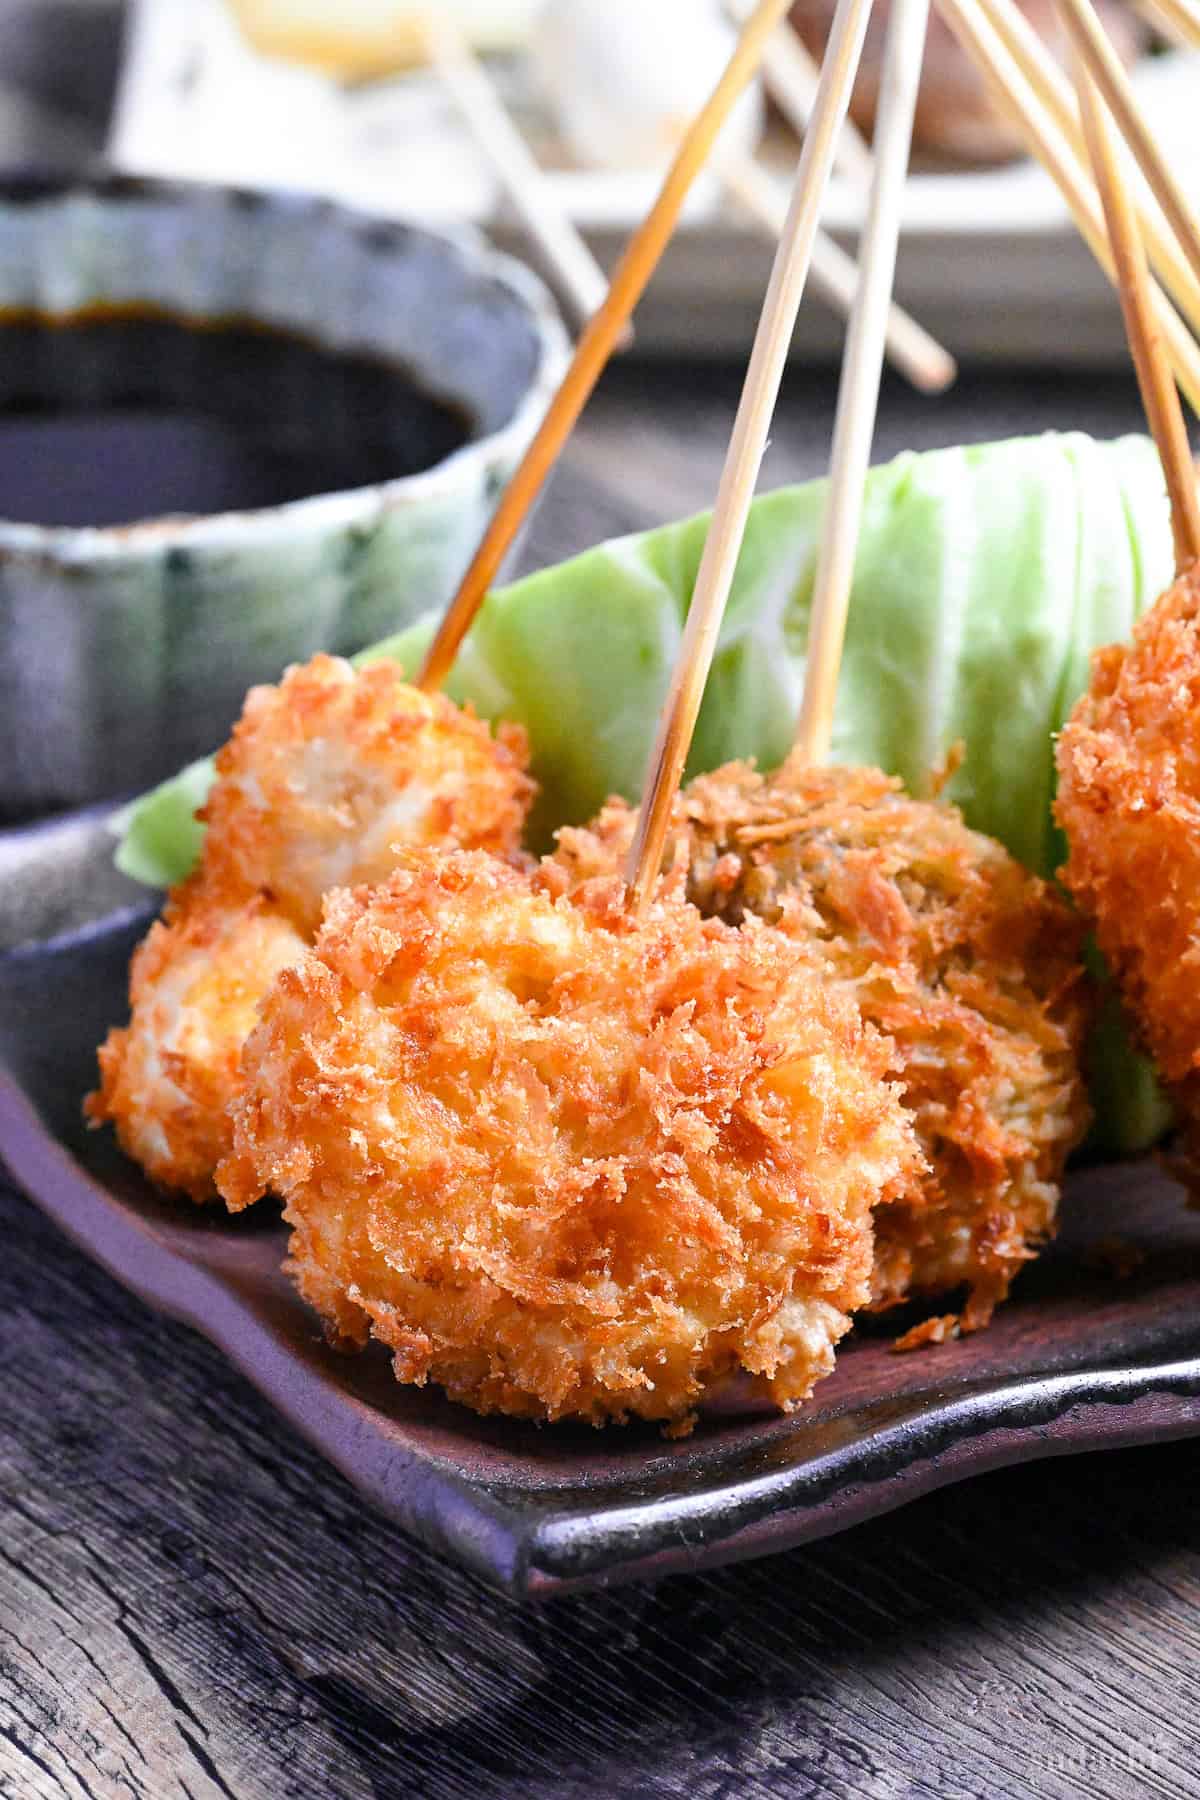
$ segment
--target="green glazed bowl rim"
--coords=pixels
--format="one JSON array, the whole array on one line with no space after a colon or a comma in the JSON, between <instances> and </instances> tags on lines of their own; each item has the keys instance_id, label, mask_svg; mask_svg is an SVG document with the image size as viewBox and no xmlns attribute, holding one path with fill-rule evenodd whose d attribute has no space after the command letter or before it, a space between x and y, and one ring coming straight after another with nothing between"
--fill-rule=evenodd
<instances>
[{"instance_id":1,"label":"green glazed bowl rim","mask_svg":"<svg viewBox=\"0 0 1200 1800\"><path fill-rule=\"evenodd\" d=\"M150 518L119 526L43 526L0 517L0 556L67 567L162 554L172 548L217 552L279 537L311 536L378 519L383 513L420 506L471 489L479 470L513 463L533 435L566 366L568 335L548 289L532 268L493 247L474 227L439 228L420 220L381 215L299 191L246 189L226 184L102 174L96 176L19 174L0 176L0 217L16 206L78 198L175 202L182 206L220 198L234 207L312 217L313 230L336 224L355 232L410 236L424 239L457 257L470 281L495 283L517 302L532 327L538 349L537 366L511 418L499 428L474 436L427 469L362 486L329 491L265 507ZM84 308L39 306L28 309L51 322L69 319Z\"/></svg>"}]
</instances>

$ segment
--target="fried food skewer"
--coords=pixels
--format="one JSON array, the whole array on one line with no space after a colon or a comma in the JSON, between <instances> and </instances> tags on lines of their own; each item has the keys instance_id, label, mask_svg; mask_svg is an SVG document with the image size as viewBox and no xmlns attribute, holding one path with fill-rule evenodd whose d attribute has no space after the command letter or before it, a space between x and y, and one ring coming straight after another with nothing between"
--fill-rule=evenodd
<instances>
[{"instance_id":1,"label":"fried food skewer","mask_svg":"<svg viewBox=\"0 0 1200 1800\"><path fill-rule=\"evenodd\" d=\"M227 1142L229 1107L238 1090L240 1052L254 1004L271 981L278 959L261 955L262 981L242 944L257 945L266 927L240 912L257 895L284 938L286 926L311 940L325 891L339 883L382 877L394 866L396 846L417 841L450 842L515 852L532 788L523 772L524 750L500 784L513 804L500 807L491 836L457 829L473 813L459 769L412 802L427 767L421 753L423 728L454 717L470 732L483 730L436 695L410 688L393 695L387 730L396 791L365 794L360 783L371 767L341 770L344 791L321 800L320 744L354 753L360 725L372 723L369 701L361 718L356 700L316 744L304 735L324 714L326 698L300 694L290 675L279 692L282 730L297 734L302 761L266 792L258 770L239 768L239 749L256 737L249 714L264 701L252 692L241 732L218 760L218 779L209 803L202 877L169 898L166 915L131 970L132 1021L111 1034L101 1054L101 1086L86 1104L91 1124L112 1121L125 1148L159 1182L207 1199L212 1191L213 1152ZM757 66L763 42L786 9L787 0L761 0L716 90L682 144L657 203L627 252L609 293L584 333L566 377L425 660L423 687L436 690L505 549L621 333L675 223L680 207L724 120ZM222 973L217 983L183 979L202 944L215 945ZM359 678L364 694L388 674L381 671ZM500 738L496 754L511 759L511 748ZM275 852L259 867L264 844ZM319 658L313 670L335 666Z\"/></svg>"},{"instance_id":2,"label":"fried food skewer","mask_svg":"<svg viewBox=\"0 0 1200 1800\"><path fill-rule=\"evenodd\" d=\"M832 1368L834 1348L870 1291L872 1209L907 1185L918 1153L888 1072L890 1049L847 998L822 983L803 946L703 919L678 891L659 890L644 918L631 919L612 875L568 896L557 868L531 875L477 852L415 857L380 887L333 895L317 946L277 981L246 1048L232 1153L218 1173L222 1192L235 1211L269 1188L283 1197L293 1233L289 1269L332 1333L353 1346L375 1337L390 1349L400 1381L433 1382L478 1411L602 1424L641 1416L685 1433L710 1389L745 1371L787 1410Z\"/></svg>"},{"instance_id":3,"label":"fried food skewer","mask_svg":"<svg viewBox=\"0 0 1200 1800\"><path fill-rule=\"evenodd\" d=\"M244 1053L245 1087L235 1107L234 1147L217 1178L234 1209L271 1187L285 1198L295 1278L335 1331L356 1344L373 1335L391 1348L401 1380L436 1382L478 1410L602 1422L640 1415L686 1431L705 1392L739 1370L760 1378L781 1407L794 1407L832 1366L834 1346L872 1290L872 1210L908 1190L920 1162L911 1126L887 1077L892 1051L885 1037L864 1024L852 996L827 982L809 946L750 920L737 927L701 916L675 884L652 882L638 905L612 869L574 888L553 860L532 876L481 854L415 857L378 889L332 895L316 950L278 979ZM787 243L771 287L728 467L734 472L710 542L734 555L791 331L836 119L864 32L868 0L844 0Z\"/></svg>"},{"instance_id":4,"label":"fried food skewer","mask_svg":"<svg viewBox=\"0 0 1200 1800\"><path fill-rule=\"evenodd\" d=\"M671 871L686 866L688 895L702 912L740 926L757 918L814 953L830 986L856 1001L867 1021L893 1039L902 1087L928 1164L903 1192L874 1214L876 1245L870 1304L879 1309L966 1286L966 1304L905 1334L903 1348L985 1325L1019 1269L1054 1230L1062 1169L1086 1126L1087 1108L1078 1060L1087 1014L1080 956L1082 929L1050 885L1027 874L1001 846L967 829L953 808L911 800L879 770L812 768L811 755L825 754L880 367L879 324L894 255L895 203L909 148L905 126L924 31L920 3L894 11L888 43L891 128L880 148L866 266L874 275L856 310L839 403L833 478L841 501L827 530L843 533L844 553L828 558L810 642L824 642L825 673L820 685L810 667L809 734L774 777L736 763L691 783L673 810ZM611 802L591 828L560 833L558 857L571 884L585 883L627 857L636 819L625 803Z\"/></svg>"},{"instance_id":5,"label":"fried food skewer","mask_svg":"<svg viewBox=\"0 0 1200 1800\"><path fill-rule=\"evenodd\" d=\"M605 301L582 332L567 371L526 453L509 483L424 659L416 684L427 692L441 687L458 650L505 557L623 333L669 241L688 191L707 161L721 127L757 69L767 40L787 10L789 0L760 0L712 96L684 136L651 211L631 239L612 276Z\"/></svg>"},{"instance_id":6,"label":"fried food skewer","mask_svg":"<svg viewBox=\"0 0 1200 1800\"><path fill-rule=\"evenodd\" d=\"M231 740L218 755L200 870L176 890L132 961L129 1026L112 1030L99 1053L101 1084L85 1108L92 1125L112 1122L123 1147L157 1183L202 1201L214 1197L213 1172L231 1143L230 1106L240 1090L240 1054L261 1002L280 970L298 960L316 932L326 891L337 884L380 880L393 870L403 847L459 845L515 857L532 793L523 732L504 727L497 736L441 696L424 696L406 684L393 664L379 663L357 672L338 659L322 655L286 673L280 685L251 689Z\"/></svg>"},{"instance_id":7,"label":"fried food skewer","mask_svg":"<svg viewBox=\"0 0 1200 1800\"><path fill-rule=\"evenodd\" d=\"M759 321L679 653L648 764L637 831L627 865L628 900L635 915L645 910L660 868L667 829L729 593L806 280L839 125L845 116L870 13L870 0L838 0L816 101L797 171L788 218L780 242Z\"/></svg>"},{"instance_id":8,"label":"fried food skewer","mask_svg":"<svg viewBox=\"0 0 1200 1800\"><path fill-rule=\"evenodd\" d=\"M1062 1171L1090 1116L1078 1062L1089 1010L1080 954L1084 927L1052 885L1030 874L999 844L968 829L954 807L912 800L879 769L785 766L771 777L736 762L692 782L678 799L665 881L686 870L686 894L702 913L737 926L761 921L814 955L825 982L857 1003L866 1021L893 1041L895 1070L926 1161L906 1187L874 1214L876 1249L869 1305L877 1310L966 1287L965 1303L939 1319L942 1331L984 1327L1020 1269L1054 1231ZM636 819L625 802L612 800L590 826L561 831L556 859L575 888L621 865ZM929 1341L920 1325L901 1347Z\"/></svg>"}]
</instances>

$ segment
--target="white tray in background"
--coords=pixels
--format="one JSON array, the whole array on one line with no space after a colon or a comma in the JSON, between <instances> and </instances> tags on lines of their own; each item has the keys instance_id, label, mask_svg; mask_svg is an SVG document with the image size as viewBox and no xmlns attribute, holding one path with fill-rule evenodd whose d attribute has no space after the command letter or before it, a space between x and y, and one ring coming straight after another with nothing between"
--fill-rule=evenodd
<instances>
[{"instance_id":1,"label":"white tray in background","mask_svg":"<svg viewBox=\"0 0 1200 1800\"><path fill-rule=\"evenodd\" d=\"M538 260L509 216L485 166L432 77L418 74L350 91L315 73L260 58L245 45L221 0L138 0L130 9L125 65L109 150L112 162L130 172L307 188L386 214L482 226L505 245ZM1091 364L1121 359L1125 343L1114 298L1076 234L1054 185L1038 166L1019 163L996 170L912 174L908 183L897 283L899 296L925 325L961 356L1043 364ZM749 342L768 274L772 247L746 218L718 201L710 186L692 201L638 316L639 349L714 354L743 350ZM512 104L544 159L565 206L605 261L611 262L654 195L653 176L566 168L516 62L500 68ZM1194 121L1200 90L1200 58L1177 54L1144 62L1135 75L1175 167L1200 198L1200 156ZM816 297L803 310L795 345L801 355L832 356L840 347L843 323ZM844 243L852 244L862 220L862 192L834 178L824 222ZM783 140L766 151L780 159L781 179L790 148Z\"/></svg>"}]
</instances>

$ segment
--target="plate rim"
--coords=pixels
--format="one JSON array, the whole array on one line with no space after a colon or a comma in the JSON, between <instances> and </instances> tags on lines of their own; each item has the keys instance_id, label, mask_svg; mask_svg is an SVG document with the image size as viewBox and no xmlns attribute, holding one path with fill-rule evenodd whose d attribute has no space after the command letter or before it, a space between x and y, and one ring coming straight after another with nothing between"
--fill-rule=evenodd
<instances>
[{"instance_id":1,"label":"plate rim","mask_svg":"<svg viewBox=\"0 0 1200 1800\"><path fill-rule=\"evenodd\" d=\"M0 1062L0 1156L13 1182L87 1255L144 1302L198 1331L365 1499L441 1554L449 1556L519 1600L699 1569L796 1547L889 1512L945 1485L1007 1465L1065 1454L1200 1435L1200 1355L1028 1375L1004 1382L985 1377L933 1409L919 1396L912 1396L891 1421L827 1451L747 1480L733 1474L701 1491L599 1504L585 1492L556 1489L535 1516L507 1502L500 1487L440 1465L432 1453L405 1439L403 1422L383 1439L379 1424L359 1398L300 1364L255 1308L218 1274L161 1241L152 1220L136 1217L81 1163L44 1120L13 1070ZM137 1275L111 1251L112 1237L137 1247ZM356 1461L352 1450L369 1432L382 1453Z\"/></svg>"}]
</instances>

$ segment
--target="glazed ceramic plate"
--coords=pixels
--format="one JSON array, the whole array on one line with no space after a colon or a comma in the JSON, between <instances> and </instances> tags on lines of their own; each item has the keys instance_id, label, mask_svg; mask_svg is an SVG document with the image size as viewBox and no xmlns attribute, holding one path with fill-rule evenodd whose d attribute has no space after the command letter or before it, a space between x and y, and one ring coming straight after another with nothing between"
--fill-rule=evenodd
<instances>
[{"instance_id":1,"label":"glazed ceramic plate","mask_svg":"<svg viewBox=\"0 0 1200 1800\"><path fill-rule=\"evenodd\" d=\"M1150 1163L1082 1171L1070 1182L1062 1240L1026 1274L989 1333L904 1357L890 1353L891 1329L856 1335L807 1409L783 1419L732 1396L685 1441L668 1443L651 1429L540 1428L478 1418L431 1391L398 1388L382 1352L347 1358L332 1352L280 1270L285 1231L268 1208L235 1219L157 1197L103 1134L83 1130L79 1105L94 1076L94 1046L123 1011L127 960L154 907L113 873L103 818L90 814L0 838L0 1150L13 1176L77 1243L144 1299L201 1330L369 1499L434 1547L521 1596L757 1556L835 1532L951 1482L1009 1463L1200 1432L1200 1218Z\"/></svg>"}]
</instances>

